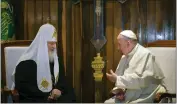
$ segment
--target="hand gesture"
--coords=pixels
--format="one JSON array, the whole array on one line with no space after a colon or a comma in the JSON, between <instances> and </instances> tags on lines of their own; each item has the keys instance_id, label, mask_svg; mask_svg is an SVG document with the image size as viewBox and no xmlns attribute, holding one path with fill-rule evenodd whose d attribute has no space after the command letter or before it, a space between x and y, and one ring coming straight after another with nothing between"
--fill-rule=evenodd
<instances>
[{"instance_id":1,"label":"hand gesture","mask_svg":"<svg viewBox=\"0 0 177 104\"><path fill-rule=\"evenodd\" d=\"M107 73L106 74L107 78L112 82L116 82L117 78L117 76L112 70L111 68L110 73L111 74Z\"/></svg>"}]
</instances>

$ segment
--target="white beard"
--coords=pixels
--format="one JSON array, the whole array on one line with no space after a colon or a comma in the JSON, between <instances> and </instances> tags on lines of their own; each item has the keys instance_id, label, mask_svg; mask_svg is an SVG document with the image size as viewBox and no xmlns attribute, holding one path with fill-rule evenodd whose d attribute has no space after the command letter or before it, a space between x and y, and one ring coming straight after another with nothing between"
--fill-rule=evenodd
<instances>
[{"instance_id":1,"label":"white beard","mask_svg":"<svg viewBox=\"0 0 177 104\"><path fill-rule=\"evenodd\" d=\"M53 63L54 61L54 52L56 51L49 51L49 62Z\"/></svg>"}]
</instances>

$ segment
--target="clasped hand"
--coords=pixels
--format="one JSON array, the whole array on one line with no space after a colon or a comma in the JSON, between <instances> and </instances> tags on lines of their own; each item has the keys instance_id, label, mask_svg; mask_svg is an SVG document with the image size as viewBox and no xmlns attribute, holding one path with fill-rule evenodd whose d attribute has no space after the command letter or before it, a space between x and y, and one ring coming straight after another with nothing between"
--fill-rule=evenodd
<instances>
[{"instance_id":1,"label":"clasped hand","mask_svg":"<svg viewBox=\"0 0 177 104\"><path fill-rule=\"evenodd\" d=\"M59 97L61 96L61 91L57 89L53 89L50 96L49 95L48 100L55 100Z\"/></svg>"}]
</instances>

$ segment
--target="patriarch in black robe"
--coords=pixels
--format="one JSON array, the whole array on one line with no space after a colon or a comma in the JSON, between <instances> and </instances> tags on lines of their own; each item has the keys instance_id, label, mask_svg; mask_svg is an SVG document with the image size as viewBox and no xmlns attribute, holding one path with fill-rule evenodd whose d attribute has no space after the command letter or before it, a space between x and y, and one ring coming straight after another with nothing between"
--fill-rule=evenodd
<instances>
[{"instance_id":1,"label":"patriarch in black robe","mask_svg":"<svg viewBox=\"0 0 177 104\"><path fill-rule=\"evenodd\" d=\"M60 57L58 57L56 49L57 38L57 34L56 30L54 26L50 24L45 24L40 27L40 28L35 38L29 47L23 54L20 58L14 71L12 76L14 81L13 86L12 88L17 90L19 94L19 101L25 103L43 103L48 102L69 103L74 103L76 102L74 90L72 87L67 85L64 68L62 63Z\"/></svg>"}]
</instances>

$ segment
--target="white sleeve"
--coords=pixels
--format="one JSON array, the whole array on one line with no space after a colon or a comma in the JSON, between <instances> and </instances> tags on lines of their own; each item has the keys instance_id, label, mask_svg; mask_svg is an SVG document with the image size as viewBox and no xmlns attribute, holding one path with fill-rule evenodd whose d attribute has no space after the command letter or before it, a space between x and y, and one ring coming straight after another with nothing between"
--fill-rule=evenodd
<instances>
[{"instance_id":1,"label":"white sleeve","mask_svg":"<svg viewBox=\"0 0 177 104\"><path fill-rule=\"evenodd\" d=\"M140 78L136 73L131 73L133 74L126 74L122 76L117 76L117 80L115 84L116 87L124 88L131 89L140 89L140 85L141 87L140 83L144 83L143 82L144 79Z\"/></svg>"},{"instance_id":2,"label":"white sleeve","mask_svg":"<svg viewBox=\"0 0 177 104\"><path fill-rule=\"evenodd\" d=\"M162 72L160 70L156 65L155 60L153 56L152 55L148 55L148 57L146 57L144 61L141 62L141 66L137 65L136 66L138 67L133 67L136 69L132 69L130 70L135 70L131 73L126 73L122 76L117 76L117 80L115 84L116 87L131 89L140 89L140 88L149 86L149 84L153 83L157 83L155 82L160 80L155 78L155 76L160 75L158 74Z\"/></svg>"}]
</instances>

